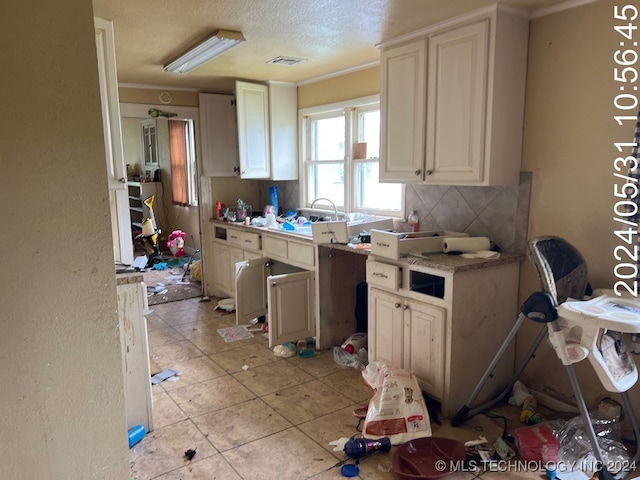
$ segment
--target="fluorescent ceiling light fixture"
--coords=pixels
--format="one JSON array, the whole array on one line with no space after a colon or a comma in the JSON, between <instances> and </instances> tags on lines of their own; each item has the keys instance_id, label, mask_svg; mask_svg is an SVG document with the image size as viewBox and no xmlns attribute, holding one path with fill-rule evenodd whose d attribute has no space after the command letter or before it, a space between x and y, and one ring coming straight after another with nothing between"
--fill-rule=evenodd
<instances>
[{"instance_id":1,"label":"fluorescent ceiling light fixture","mask_svg":"<svg viewBox=\"0 0 640 480\"><path fill-rule=\"evenodd\" d=\"M191 49L167 65L164 66L162 70L166 72L179 73L187 73L227 51L245 40L244 35L240 32L224 30L217 30L213 35Z\"/></svg>"}]
</instances>

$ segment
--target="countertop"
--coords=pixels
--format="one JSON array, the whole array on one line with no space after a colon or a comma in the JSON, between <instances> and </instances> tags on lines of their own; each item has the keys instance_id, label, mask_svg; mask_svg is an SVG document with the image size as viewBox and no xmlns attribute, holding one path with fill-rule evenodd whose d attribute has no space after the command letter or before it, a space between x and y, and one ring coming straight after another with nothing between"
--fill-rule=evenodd
<instances>
[{"instance_id":1,"label":"countertop","mask_svg":"<svg viewBox=\"0 0 640 480\"><path fill-rule=\"evenodd\" d=\"M426 254L426 259L407 256L397 260L376 256L375 258L385 262L400 263L405 265L436 269L451 272L457 272L475 270L492 267L515 262L522 262L526 255L506 252L501 252L500 257L493 259L485 259L481 258L473 259L466 258L459 255L451 255L443 253ZM242 223L231 223L221 220L212 219L211 224L260 233L279 235L306 241L311 243L312 239L308 236L286 231L269 229L265 227L246 226ZM351 245L337 244L319 244L318 247L331 248L362 255L372 255L368 249L360 248L355 248Z\"/></svg>"},{"instance_id":2,"label":"countertop","mask_svg":"<svg viewBox=\"0 0 640 480\"><path fill-rule=\"evenodd\" d=\"M144 277L142 273L138 271L119 271L117 266L116 269L116 285L118 286L122 285L138 283L143 282Z\"/></svg>"}]
</instances>

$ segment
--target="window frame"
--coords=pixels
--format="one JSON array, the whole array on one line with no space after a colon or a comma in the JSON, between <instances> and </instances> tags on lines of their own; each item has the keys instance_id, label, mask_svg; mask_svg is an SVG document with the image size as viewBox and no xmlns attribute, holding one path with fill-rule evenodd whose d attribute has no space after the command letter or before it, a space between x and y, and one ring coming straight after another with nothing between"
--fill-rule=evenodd
<instances>
[{"instance_id":1,"label":"window frame","mask_svg":"<svg viewBox=\"0 0 640 480\"><path fill-rule=\"evenodd\" d=\"M311 201L309 199L308 192L310 180L308 172L309 165L329 163L311 159L311 145L312 137L310 133L309 120L335 117L337 113L345 116L345 153L343 161L344 169L344 187L345 205L337 205L338 209L344 212L357 212L397 218L404 218L405 210L405 184L401 184L400 211L395 211L356 207L355 167L359 163L372 162L371 158L357 160L353 158L353 144L358 141L357 136L359 132L358 119L358 112L380 110L380 95L372 95L334 103L299 109L299 129L300 147L299 156L300 186L300 200L299 205L303 208L310 208ZM380 166L380 158L378 157L377 161Z\"/></svg>"}]
</instances>

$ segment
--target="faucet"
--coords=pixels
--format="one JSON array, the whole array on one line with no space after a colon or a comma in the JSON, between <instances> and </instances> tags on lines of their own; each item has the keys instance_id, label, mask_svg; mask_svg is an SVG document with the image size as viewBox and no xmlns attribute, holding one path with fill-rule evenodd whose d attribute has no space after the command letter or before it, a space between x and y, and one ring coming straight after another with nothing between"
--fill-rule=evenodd
<instances>
[{"instance_id":1,"label":"faucet","mask_svg":"<svg viewBox=\"0 0 640 480\"><path fill-rule=\"evenodd\" d=\"M334 202L327 198L321 197L314 200L313 200L309 208L312 209L315 203L319 201L319 200L323 200L329 203L333 206L334 210L334 220L338 221L338 211L336 206Z\"/></svg>"}]
</instances>

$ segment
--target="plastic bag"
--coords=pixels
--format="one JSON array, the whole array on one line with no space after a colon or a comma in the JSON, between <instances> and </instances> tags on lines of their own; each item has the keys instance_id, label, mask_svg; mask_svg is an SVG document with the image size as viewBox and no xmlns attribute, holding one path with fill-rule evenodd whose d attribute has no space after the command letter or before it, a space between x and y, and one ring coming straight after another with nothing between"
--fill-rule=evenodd
<instances>
[{"instance_id":1,"label":"plastic bag","mask_svg":"<svg viewBox=\"0 0 640 480\"><path fill-rule=\"evenodd\" d=\"M589 412L591 420L605 464L612 466L620 465L622 467L629 464L630 456L626 448L621 442L621 430L620 426L621 412L619 406L611 400L603 400L597 408ZM573 466L575 470L597 465L588 435L585 430L582 416L577 416L564 423L556 422L553 426L559 441L558 459L568 466ZM618 473L610 468L611 473Z\"/></svg>"},{"instance_id":2,"label":"plastic bag","mask_svg":"<svg viewBox=\"0 0 640 480\"><path fill-rule=\"evenodd\" d=\"M357 353L349 353L340 347L335 346L333 349L334 361L339 365L347 366L359 369L366 365L368 362L368 354L365 348L361 348Z\"/></svg>"},{"instance_id":3,"label":"plastic bag","mask_svg":"<svg viewBox=\"0 0 640 480\"><path fill-rule=\"evenodd\" d=\"M416 438L427 437L432 435L430 420L422 392L415 376L406 370L392 368L378 362L372 362L363 370L363 379L376 391L369 403L362 433L364 437L373 438L389 437L393 445L398 445Z\"/></svg>"}]
</instances>

